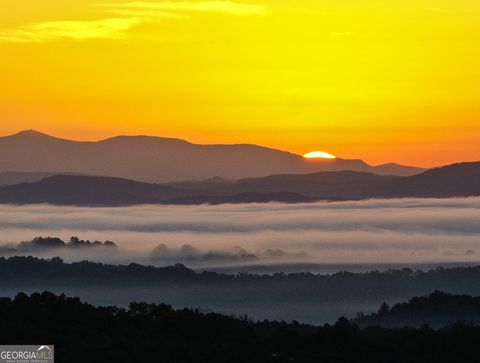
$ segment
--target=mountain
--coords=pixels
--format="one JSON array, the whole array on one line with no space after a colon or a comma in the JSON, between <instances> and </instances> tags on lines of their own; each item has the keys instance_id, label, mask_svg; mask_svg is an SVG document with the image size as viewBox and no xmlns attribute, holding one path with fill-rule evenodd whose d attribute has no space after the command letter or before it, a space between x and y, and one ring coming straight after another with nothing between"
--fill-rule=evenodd
<instances>
[{"instance_id":1,"label":"mountain","mask_svg":"<svg viewBox=\"0 0 480 363\"><path fill-rule=\"evenodd\" d=\"M406 166L394 163L387 163L376 166L373 166L373 172L380 175L386 175L407 176L416 175L426 170L421 168L415 167Z\"/></svg>"},{"instance_id":2,"label":"mountain","mask_svg":"<svg viewBox=\"0 0 480 363\"><path fill-rule=\"evenodd\" d=\"M143 183L119 178L65 175L58 175L43 179L37 182L12 185L0 188L0 203L26 204L35 203L46 203L60 205L117 206L150 203L159 203L166 199L184 196L184 193L172 187L163 185Z\"/></svg>"},{"instance_id":3,"label":"mountain","mask_svg":"<svg viewBox=\"0 0 480 363\"><path fill-rule=\"evenodd\" d=\"M247 178L232 182L214 183L205 181L194 182L169 183L170 186L179 188L199 191L209 195L229 195L243 193L260 193L287 192L300 194L310 198L335 200L350 199L383 198L416 197L460 197L480 195L480 162L469 162L456 164L429 170L417 175L407 177L391 176L385 176L369 173L352 171L324 172L309 174L283 174L257 178Z\"/></svg>"},{"instance_id":4,"label":"mountain","mask_svg":"<svg viewBox=\"0 0 480 363\"><path fill-rule=\"evenodd\" d=\"M0 203L26 204L31 203L47 203L61 205L119 206L152 203L175 204L204 204L267 202L274 201L292 203L320 200L357 200L371 198L428 197L453 197L480 196L480 162L456 164L432 170L411 177L384 176L368 173L349 171L315 173L311 174L274 175L269 177L241 179L237 181L220 181L216 179L209 181L160 184L152 184L117 178L74 175L60 175L46 178L36 182L12 185L0 188Z\"/></svg>"},{"instance_id":5,"label":"mountain","mask_svg":"<svg viewBox=\"0 0 480 363\"><path fill-rule=\"evenodd\" d=\"M0 187L10 185L39 181L45 178L52 176L58 175L58 173L50 172L0 172Z\"/></svg>"},{"instance_id":6,"label":"mountain","mask_svg":"<svg viewBox=\"0 0 480 363\"><path fill-rule=\"evenodd\" d=\"M306 159L299 155L279 150L249 144L229 145L198 145L180 139L142 136L119 136L96 142L81 142L57 138L31 130L0 138L0 172L34 172L75 173L89 175L100 175L123 178L154 183L160 183L187 180L200 180L215 177L235 179L266 176L276 174L294 174L330 171L350 170L387 175L411 175L419 173L424 169L391 165L371 166L360 160L328 159Z\"/></svg>"},{"instance_id":7,"label":"mountain","mask_svg":"<svg viewBox=\"0 0 480 363\"><path fill-rule=\"evenodd\" d=\"M258 192L240 193L229 195L215 195L213 190L207 196L203 191L177 188L166 185L145 183L119 178L70 175L58 175L43 179L37 182L12 185L0 188L0 203L22 204L43 203L58 205L99 206L120 206L163 203L174 204L202 204L207 203L211 204L234 203L258 203L275 201L287 203L310 202L314 199L303 195L289 192Z\"/></svg>"},{"instance_id":8,"label":"mountain","mask_svg":"<svg viewBox=\"0 0 480 363\"><path fill-rule=\"evenodd\" d=\"M433 197L456 196L462 197L469 196L480 195L480 162L469 162L467 163L458 163L439 168L431 169L420 174L398 180L390 185L391 190L384 190L385 195L394 194L400 197L406 197L410 196L417 197Z\"/></svg>"},{"instance_id":9,"label":"mountain","mask_svg":"<svg viewBox=\"0 0 480 363\"><path fill-rule=\"evenodd\" d=\"M196 190L208 195L230 195L242 193L274 193L287 192L300 194L311 198L334 199L362 199L368 197L373 197L378 189L389 183L402 179L402 177L390 176L384 176L370 173L351 171L339 171L335 172L323 172L308 174L283 174L257 178L247 178L232 182L216 183L209 183L205 181L199 182L192 182L170 183L169 185L173 187L191 190Z\"/></svg>"}]
</instances>

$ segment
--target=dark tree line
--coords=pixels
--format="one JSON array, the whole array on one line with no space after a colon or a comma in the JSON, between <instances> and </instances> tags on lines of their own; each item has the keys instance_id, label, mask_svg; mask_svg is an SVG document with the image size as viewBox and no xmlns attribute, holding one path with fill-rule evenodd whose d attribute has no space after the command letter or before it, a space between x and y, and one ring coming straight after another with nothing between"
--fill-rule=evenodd
<instances>
[{"instance_id":1,"label":"dark tree line","mask_svg":"<svg viewBox=\"0 0 480 363\"><path fill-rule=\"evenodd\" d=\"M478 362L480 354L480 327L458 324L437 330L425 326L421 328L398 328L392 329L377 327L362 329L341 317L336 324L317 327L295 323L273 322L257 322L210 313L206 314L193 310L174 310L170 306L161 304L132 303L128 309L113 307L98 307L84 303L77 299L45 292L28 295L20 293L14 299L0 298L0 344L55 344L57 362L158 362L175 363L200 362L211 363L262 362L389 363L430 363Z\"/></svg>"},{"instance_id":2,"label":"dark tree line","mask_svg":"<svg viewBox=\"0 0 480 363\"><path fill-rule=\"evenodd\" d=\"M111 241L104 241L106 242L96 241L84 240L77 238L79 237L72 236L68 242L66 242L61 239L57 237L36 237L29 241L25 241L18 244L17 249L21 251L30 250L34 250L66 248L77 248L100 247L117 247L115 243Z\"/></svg>"},{"instance_id":3,"label":"dark tree line","mask_svg":"<svg viewBox=\"0 0 480 363\"><path fill-rule=\"evenodd\" d=\"M459 281L465 284L476 281L480 278L480 266L443 268L439 267L426 271L407 268L397 269L391 269L386 271L352 272L343 271L331 274L316 274L308 272L290 273L279 272L271 274L239 273L233 274L221 273L209 271L197 272L181 264L164 267L157 267L131 263L127 265L116 265L85 261L66 263L60 258L43 259L31 256L14 256L8 258L0 257L0 276L14 278L22 275L30 274L51 279L67 277L71 278L87 276L96 280L110 280L130 278L140 278L144 281L152 281L165 279L186 280L193 282L242 282L255 283L280 281L309 282L313 281L325 286L331 283L352 283L356 284L373 283L379 286L389 287L394 282L401 289L403 284L415 284L419 286L435 281L441 281L455 283ZM102 244L101 242L82 241L73 236L71 240L67 245ZM60 239L41 239L47 243L64 244ZM107 241L103 245L115 247L113 242Z\"/></svg>"},{"instance_id":4,"label":"dark tree line","mask_svg":"<svg viewBox=\"0 0 480 363\"><path fill-rule=\"evenodd\" d=\"M366 315L360 314L352 321L361 326L374 326L379 325L387 327L401 327L405 326L420 327L425 324L435 327L440 327L449 325L456 322L463 321L478 325L480 322L480 297L475 297L464 295L454 295L439 291L436 291L427 296L413 297L407 302L395 304L393 307L389 307L387 303L383 303L377 313Z\"/></svg>"}]
</instances>

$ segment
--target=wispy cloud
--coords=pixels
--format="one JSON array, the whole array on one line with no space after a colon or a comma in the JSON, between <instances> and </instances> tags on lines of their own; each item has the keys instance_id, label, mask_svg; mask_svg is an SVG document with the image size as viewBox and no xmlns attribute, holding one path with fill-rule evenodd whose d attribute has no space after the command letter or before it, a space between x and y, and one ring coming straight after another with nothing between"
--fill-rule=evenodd
<instances>
[{"instance_id":1,"label":"wispy cloud","mask_svg":"<svg viewBox=\"0 0 480 363\"><path fill-rule=\"evenodd\" d=\"M140 23L142 19L134 18L109 18L105 19L90 21L57 21L37 23L19 27L19 28L7 30L0 32L0 42L16 42L20 43L35 42L45 42L62 39L69 39L80 40L100 38L101 39L119 39L125 37L125 32Z\"/></svg>"},{"instance_id":2,"label":"wispy cloud","mask_svg":"<svg viewBox=\"0 0 480 363\"><path fill-rule=\"evenodd\" d=\"M163 18L187 18L189 13L195 12L214 13L238 16L256 16L265 15L267 11L266 6L239 3L228 1L175 2L134 2L118 4L114 3L99 4L98 6L104 8L111 14L116 16L98 20L52 21L35 23L0 31L0 43L15 43L46 42L64 39L82 40L95 39L121 39L127 37L129 30L143 23L156 22Z\"/></svg>"},{"instance_id":3,"label":"wispy cloud","mask_svg":"<svg viewBox=\"0 0 480 363\"><path fill-rule=\"evenodd\" d=\"M211 1L191 2L187 1L181 2L175 2L165 1L163 2L134 2L119 4L100 4L100 6L110 8L116 13L129 11L130 14L138 15L147 14L153 14L153 12L168 12L172 13L179 12L197 12L218 13L239 16L249 16L253 15L260 16L267 14L267 8L263 5L259 5L231 2L233 1Z\"/></svg>"}]
</instances>

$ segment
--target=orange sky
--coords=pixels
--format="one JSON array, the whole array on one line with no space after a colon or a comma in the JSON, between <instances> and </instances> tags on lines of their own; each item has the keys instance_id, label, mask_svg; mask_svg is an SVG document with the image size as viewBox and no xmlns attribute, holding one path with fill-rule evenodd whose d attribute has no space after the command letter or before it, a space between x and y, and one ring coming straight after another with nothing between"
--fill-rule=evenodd
<instances>
[{"instance_id":1,"label":"orange sky","mask_svg":"<svg viewBox=\"0 0 480 363\"><path fill-rule=\"evenodd\" d=\"M0 134L5 135L24 129L35 129L58 136L84 140L94 140L120 134L145 134L177 137L200 143L256 143L302 154L312 150L323 150L344 158L361 158L373 164L392 161L422 166L439 165L459 161L480 160L480 21L480 3L469 0L338 0L195 1L1 0L0 8Z\"/></svg>"}]
</instances>

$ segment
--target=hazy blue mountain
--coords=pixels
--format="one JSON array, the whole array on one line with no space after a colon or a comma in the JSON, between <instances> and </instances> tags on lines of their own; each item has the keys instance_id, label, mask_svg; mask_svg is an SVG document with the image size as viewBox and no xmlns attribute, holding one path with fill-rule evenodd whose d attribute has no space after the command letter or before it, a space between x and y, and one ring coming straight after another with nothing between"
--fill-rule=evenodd
<instances>
[{"instance_id":1,"label":"hazy blue mountain","mask_svg":"<svg viewBox=\"0 0 480 363\"><path fill-rule=\"evenodd\" d=\"M410 175L420 173L423 169L399 166L385 165L373 167L360 160L346 160L342 159L328 160L308 160L299 155L279 150L249 144L229 145L198 145L180 139L144 136L119 136L96 142L81 142L57 138L35 131L24 131L17 134L0 138L0 171L72 173L118 177L147 182L159 183L186 180L198 180L216 177L235 179L266 176L274 174L292 174L329 171L352 170L379 174Z\"/></svg>"}]
</instances>

